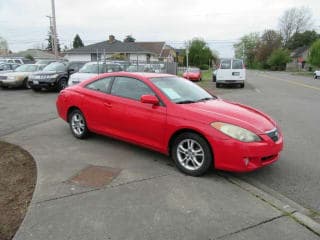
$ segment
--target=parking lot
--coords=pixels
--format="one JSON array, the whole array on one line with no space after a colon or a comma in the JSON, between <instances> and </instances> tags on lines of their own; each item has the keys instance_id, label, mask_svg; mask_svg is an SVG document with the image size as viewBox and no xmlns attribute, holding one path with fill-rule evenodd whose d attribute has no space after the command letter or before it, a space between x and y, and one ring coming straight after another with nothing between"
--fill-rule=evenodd
<instances>
[{"instance_id":1,"label":"parking lot","mask_svg":"<svg viewBox=\"0 0 320 240\"><path fill-rule=\"evenodd\" d=\"M250 194L224 177L224 173L212 171L204 177L198 178L186 176L177 171L170 159L158 153L105 137L94 135L86 140L77 140L71 135L68 125L57 117L55 106L56 92L36 92L22 90L0 90L0 138L20 145L31 153L37 162L38 172L37 184L30 210L15 239L219 239L317 239L317 236L269 204ZM285 147L279 161L271 166L249 174L231 174L273 195L280 194L315 212L320 212L319 164L320 154L318 150L320 130L318 126L320 119L319 105L320 99L320 82L307 77L295 76L285 73L248 71L248 81L244 89L232 88L222 88L216 89L211 81L198 83L226 100L237 101L258 108L275 118L281 127L285 137ZM106 188L81 186L69 180L88 166L96 166L107 167L119 173Z\"/></svg>"}]
</instances>

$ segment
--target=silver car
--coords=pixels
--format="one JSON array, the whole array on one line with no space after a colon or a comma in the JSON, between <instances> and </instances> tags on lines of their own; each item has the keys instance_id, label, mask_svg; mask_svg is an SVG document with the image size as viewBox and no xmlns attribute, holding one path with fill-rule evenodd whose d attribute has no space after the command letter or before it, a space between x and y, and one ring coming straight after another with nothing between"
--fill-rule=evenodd
<instances>
[{"instance_id":1,"label":"silver car","mask_svg":"<svg viewBox=\"0 0 320 240\"><path fill-rule=\"evenodd\" d=\"M79 71L79 72L72 74L69 79L68 84L69 86L77 84L81 82L94 76L96 76L102 73L111 72L115 72L122 71L122 68L120 64L116 63L109 62L105 63L101 62L89 62L84 65Z\"/></svg>"},{"instance_id":2,"label":"silver car","mask_svg":"<svg viewBox=\"0 0 320 240\"><path fill-rule=\"evenodd\" d=\"M16 68L14 71L1 74L0 72L0 85L2 88L15 87L21 87L30 88L28 81L29 76L34 72L39 71L40 71L47 65L31 64L25 64Z\"/></svg>"}]
</instances>

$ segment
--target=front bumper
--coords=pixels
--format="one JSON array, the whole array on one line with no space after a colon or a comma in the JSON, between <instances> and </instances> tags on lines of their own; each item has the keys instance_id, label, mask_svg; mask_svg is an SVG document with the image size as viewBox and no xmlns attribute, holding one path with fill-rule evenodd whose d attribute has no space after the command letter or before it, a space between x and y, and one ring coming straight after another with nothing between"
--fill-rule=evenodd
<instances>
[{"instance_id":1,"label":"front bumper","mask_svg":"<svg viewBox=\"0 0 320 240\"><path fill-rule=\"evenodd\" d=\"M279 135L279 139L275 142L267 135L260 135L262 142L245 143L234 139L222 140L217 141L213 138L209 138L209 141L213 150L214 160L214 165L216 169L237 172L247 172L252 171L271 164L275 162L279 159L280 153L283 148L283 139L282 135Z\"/></svg>"},{"instance_id":2,"label":"front bumper","mask_svg":"<svg viewBox=\"0 0 320 240\"><path fill-rule=\"evenodd\" d=\"M9 87L19 87L23 85L23 81L22 80L18 80L14 79L15 80L11 80L5 79L7 80L0 80L0 86Z\"/></svg>"},{"instance_id":3,"label":"front bumper","mask_svg":"<svg viewBox=\"0 0 320 240\"><path fill-rule=\"evenodd\" d=\"M51 78L49 79L44 80L40 79L29 79L29 81L28 82L31 88L35 88L39 89L43 88L48 89L52 89L56 88L57 85L56 78Z\"/></svg>"}]
</instances>

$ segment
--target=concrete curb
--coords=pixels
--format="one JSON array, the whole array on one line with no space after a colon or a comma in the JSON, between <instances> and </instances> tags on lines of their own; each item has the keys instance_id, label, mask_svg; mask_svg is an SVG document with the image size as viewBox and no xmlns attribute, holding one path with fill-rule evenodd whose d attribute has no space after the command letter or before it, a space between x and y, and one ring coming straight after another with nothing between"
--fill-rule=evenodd
<instances>
[{"instance_id":1,"label":"concrete curb","mask_svg":"<svg viewBox=\"0 0 320 240\"><path fill-rule=\"evenodd\" d=\"M247 182L235 177L231 176L227 174L218 174L225 178L230 182L238 186L251 194L256 197L267 203L273 207L284 213L284 215L290 216L293 219L300 224L304 226L313 232L320 237L320 224L307 215L311 215L311 211L307 209L295 202L285 197L278 193L274 196L254 186Z\"/></svg>"}]
</instances>

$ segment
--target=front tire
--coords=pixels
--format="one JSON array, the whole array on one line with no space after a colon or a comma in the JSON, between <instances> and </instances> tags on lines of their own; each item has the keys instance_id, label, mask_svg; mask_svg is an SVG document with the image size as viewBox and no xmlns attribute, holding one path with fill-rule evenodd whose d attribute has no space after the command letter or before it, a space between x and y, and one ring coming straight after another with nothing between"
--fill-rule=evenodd
<instances>
[{"instance_id":1,"label":"front tire","mask_svg":"<svg viewBox=\"0 0 320 240\"><path fill-rule=\"evenodd\" d=\"M24 88L28 89L32 88L31 87L28 82L28 79L25 79L23 85Z\"/></svg>"},{"instance_id":2,"label":"front tire","mask_svg":"<svg viewBox=\"0 0 320 240\"><path fill-rule=\"evenodd\" d=\"M66 78L62 78L58 81L57 88L57 89L59 92L68 86L68 80Z\"/></svg>"},{"instance_id":3,"label":"front tire","mask_svg":"<svg viewBox=\"0 0 320 240\"><path fill-rule=\"evenodd\" d=\"M72 133L76 138L83 139L87 137L89 132L89 131L87 127L86 121L81 111L77 109L74 109L69 115L68 121L69 119L69 125Z\"/></svg>"},{"instance_id":4,"label":"front tire","mask_svg":"<svg viewBox=\"0 0 320 240\"><path fill-rule=\"evenodd\" d=\"M174 141L171 150L171 155L177 167L180 171L189 175L196 176L200 176L207 172L210 167L211 167L213 162L213 158L210 146L204 138L199 135L195 133L189 132L180 134Z\"/></svg>"}]
</instances>

